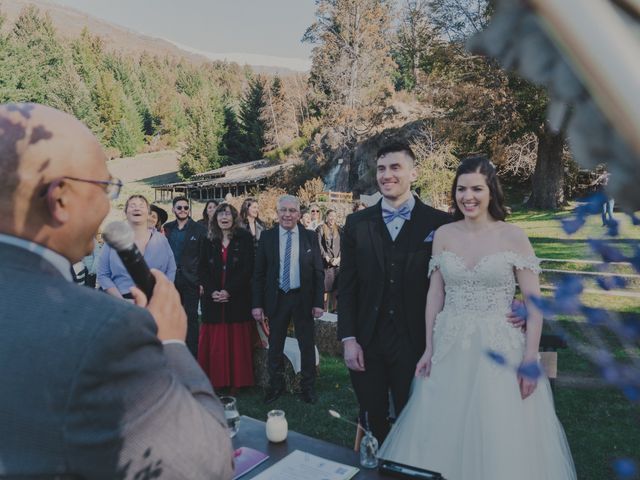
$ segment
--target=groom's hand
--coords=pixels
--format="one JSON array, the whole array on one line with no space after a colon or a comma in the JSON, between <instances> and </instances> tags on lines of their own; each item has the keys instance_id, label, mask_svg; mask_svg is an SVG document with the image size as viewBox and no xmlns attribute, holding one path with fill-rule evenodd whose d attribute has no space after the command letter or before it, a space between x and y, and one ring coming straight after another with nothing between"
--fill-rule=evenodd
<instances>
[{"instance_id":1,"label":"groom's hand","mask_svg":"<svg viewBox=\"0 0 640 480\"><path fill-rule=\"evenodd\" d=\"M344 359L347 367L351 370L358 371L365 371L364 357L362 348L355 339L348 339L343 342Z\"/></svg>"},{"instance_id":2,"label":"groom's hand","mask_svg":"<svg viewBox=\"0 0 640 480\"><path fill-rule=\"evenodd\" d=\"M511 311L506 314L507 322L511 324L515 328L520 328L524 331L526 331L526 318L521 317L521 314L525 314L524 303L518 300L513 299Z\"/></svg>"}]
</instances>

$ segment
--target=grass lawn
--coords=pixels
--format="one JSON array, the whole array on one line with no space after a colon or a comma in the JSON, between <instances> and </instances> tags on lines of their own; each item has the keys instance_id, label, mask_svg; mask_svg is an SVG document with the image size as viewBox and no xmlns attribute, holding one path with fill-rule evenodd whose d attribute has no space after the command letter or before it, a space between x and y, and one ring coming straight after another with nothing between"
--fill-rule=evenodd
<instances>
[{"instance_id":1,"label":"grass lawn","mask_svg":"<svg viewBox=\"0 0 640 480\"><path fill-rule=\"evenodd\" d=\"M640 461L640 405L633 405L617 390L609 388L575 388L558 385L554 395L557 413L566 431L580 480L599 480L616 478L610 465L615 458L630 457ZM269 407L262 404L262 388L246 389L238 394L239 408L242 414L265 420L268 411L274 407L285 410L291 429L347 447L352 448L355 433L353 428L330 417L327 410L336 409L348 418L355 418L357 413L356 401L347 370L341 358L323 356L317 383L319 402L313 406L306 405L292 395L286 395ZM508 220L523 227L531 239L537 255L542 258L577 259L597 259L586 243L587 237L600 238L604 235L599 216L590 217L584 228L572 236L565 235L557 219L570 215L570 210L556 213L530 211L515 211ZM640 314L640 299L621 297L608 297L590 294L583 296L583 302L589 306L607 308L627 316ZM559 376L597 376L597 372L588 360L572 349L559 352ZM612 241L631 254L631 241L640 240L640 229L633 227L627 217L618 212L617 217L621 222L620 236ZM563 318L560 324L578 338L582 338L582 326L577 319ZM550 265L546 268L577 269L589 269L571 262L560 265ZM613 345L617 357L625 355ZM612 337L605 335L607 342L612 344ZM618 270L628 273L632 270Z\"/></svg>"},{"instance_id":2,"label":"grass lawn","mask_svg":"<svg viewBox=\"0 0 640 480\"><path fill-rule=\"evenodd\" d=\"M552 213L546 211L516 210L508 218L509 222L514 223L523 228L529 237L537 255L541 258L566 259L588 259L601 260L591 250L587 243L588 238L603 238L606 232L605 228L601 226L601 220L599 214L589 217L584 227L572 235L568 235L563 231L559 219L571 217L571 210L567 209L563 211ZM620 248L627 254L632 254L632 242L640 240L640 228L633 226L628 216L620 212L616 212L616 217L620 222L620 233L618 237L609 239L610 243Z\"/></svg>"}]
</instances>

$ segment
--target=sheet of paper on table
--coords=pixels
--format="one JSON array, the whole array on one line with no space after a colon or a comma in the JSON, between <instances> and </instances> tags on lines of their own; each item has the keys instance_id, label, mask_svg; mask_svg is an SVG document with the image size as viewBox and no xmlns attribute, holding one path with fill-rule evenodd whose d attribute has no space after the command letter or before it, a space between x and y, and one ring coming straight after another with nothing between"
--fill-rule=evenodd
<instances>
[{"instance_id":1,"label":"sheet of paper on table","mask_svg":"<svg viewBox=\"0 0 640 480\"><path fill-rule=\"evenodd\" d=\"M256 480L347 480L352 478L360 470L355 467L335 462L301 451L296 450L254 478Z\"/></svg>"}]
</instances>

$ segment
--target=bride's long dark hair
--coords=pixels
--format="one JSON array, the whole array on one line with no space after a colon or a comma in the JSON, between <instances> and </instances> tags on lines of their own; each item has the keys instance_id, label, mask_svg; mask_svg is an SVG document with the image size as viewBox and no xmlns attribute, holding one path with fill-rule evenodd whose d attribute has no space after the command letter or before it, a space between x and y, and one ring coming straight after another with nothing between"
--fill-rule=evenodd
<instances>
[{"instance_id":1,"label":"bride's long dark hair","mask_svg":"<svg viewBox=\"0 0 640 480\"><path fill-rule=\"evenodd\" d=\"M499 221L505 220L507 213L504 203L504 196L494 165L484 156L471 156L463 159L457 169L451 191L451 198L454 211L453 216L454 220L460 220L464 218L464 215L457 205L456 194L458 179L462 174L475 173L479 173L483 175L490 192L490 199L488 207L488 211L492 218Z\"/></svg>"}]
</instances>

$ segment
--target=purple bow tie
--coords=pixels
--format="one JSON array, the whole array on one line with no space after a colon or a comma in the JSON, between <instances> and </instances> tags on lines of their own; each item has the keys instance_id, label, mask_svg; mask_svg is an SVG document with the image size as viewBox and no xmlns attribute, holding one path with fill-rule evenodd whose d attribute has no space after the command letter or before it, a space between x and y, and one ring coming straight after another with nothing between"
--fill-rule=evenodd
<instances>
[{"instance_id":1,"label":"purple bow tie","mask_svg":"<svg viewBox=\"0 0 640 480\"><path fill-rule=\"evenodd\" d=\"M401 218L406 221L410 220L411 216L411 209L405 204L399 208L395 210L389 209L383 207L382 210L383 219L386 225L392 221L396 218Z\"/></svg>"}]
</instances>

